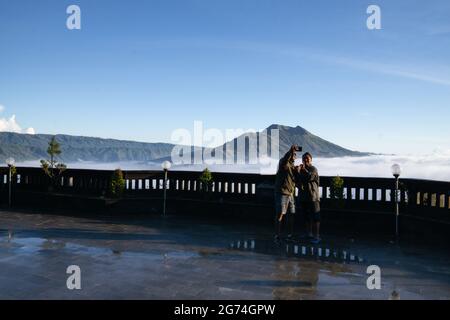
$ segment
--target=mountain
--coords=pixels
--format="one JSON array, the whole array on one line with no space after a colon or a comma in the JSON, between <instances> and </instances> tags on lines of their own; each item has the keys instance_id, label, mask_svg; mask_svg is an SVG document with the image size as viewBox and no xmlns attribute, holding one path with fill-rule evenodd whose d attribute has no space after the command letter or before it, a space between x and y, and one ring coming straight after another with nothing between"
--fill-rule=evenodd
<instances>
[{"instance_id":1,"label":"mountain","mask_svg":"<svg viewBox=\"0 0 450 320\"><path fill-rule=\"evenodd\" d=\"M62 135L56 135L56 139L61 145L62 153L60 157L61 161L66 162L86 161L105 162L132 161L158 161L169 158L174 145L169 143L149 143L89 137ZM299 126L293 127L278 125L272 125L260 133L245 134L214 149L208 149L213 153L230 146L235 145L235 151L226 153L226 157L232 156L236 158L244 156L237 146L240 140L245 141L267 138L270 147L272 137L271 129L279 129L279 144L275 142L274 147L279 146L280 156L284 154L293 143L303 146L303 150L310 152L315 156L326 157L361 156L368 154L346 149L316 136ZM47 158L46 150L48 142L53 135L41 134L22 134L6 132L0 132L0 161L4 162L5 159L12 156L18 161L35 160ZM244 152L247 161L249 157L248 147L249 141ZM193 147L187 147L192 153Z\"/></svg>"},{"instance_id":2,"label":"mountain","mask_svg":"<svg viewBox=\"0 0 450 320\"><path fill-rule=\"evenodd\" d=\"M354 151L344 148L323 139L311 133L300 126L294 127L284 126L275 124L265 129L268 131L275 129L279 130L280 141L279 145L280 155L281 155L288 151L292 144L297 144L303 147L303 152L308 152L317 157L332 157L355 156L362 156L370 154L368 153Z\"/></svg>"},{"instance_id":3,"label":"mountain","mask_svg":"<svg viewBox=\"0 0 450 320\"><path fill-rule=\"evenodd\" d=\"M170 155L174 145L167 143L148 143L129 141L88 137L64 135L56 135L56 139L61 145L62 154L59 158L64 162L88 161L105 162L130 161L149 161ZM2 161L8 157L12 156L18 161L42 159L47 158L47 147L52 135L42 134L23 134L4 132L0 132L0 160Z\"/></svg>"},{"instance_id":4,"label":"mountain","mask_svg":"<svg viewBox=\"0 0 450 320\"><path fill-rule=\"evenodd\" d=\"M355 156L362 156L370 154L349 150L327 141L311 133L300 126L292 127L275 124L270 126L261 132L255 133L247 133L243 134L220 147L215 148L215 153L220 152L224 153L224 159L245 159L245 162L249 162L250 159L256 158L255 151L253 154L249 152L249 145L257 145L256 151L258 155L265 154L270 156L274 156L272 149L272 137L275 138L273 130L278 130L278 139L273 141L273 147L278 148L279 152L278 156L280 157L286 153L293 144L296 144L303 147L303 152L309 152L315 157L332 157ZM265 149L260 150L259 146L263 146L259 141L267 141Z\"/></svg>"}]
</instances>

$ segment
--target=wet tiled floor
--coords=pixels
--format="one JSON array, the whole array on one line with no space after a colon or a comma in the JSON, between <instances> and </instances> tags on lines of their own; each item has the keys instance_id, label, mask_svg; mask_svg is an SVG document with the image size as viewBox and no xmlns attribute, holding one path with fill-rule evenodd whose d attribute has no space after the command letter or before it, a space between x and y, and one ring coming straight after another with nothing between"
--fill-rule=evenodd
<instances>
[{"instance_id":1,"label":"wet tiled floor","mask_svg":"<svg viewBox=\"0 0 450 320\"><path fill-rule=\"evenodd\" d=\"M390 299L394 290L403 299L450 299L450 259L447 248L436 249L423 246L391 243L388 239L354 239L325 235L321 245L312 245L302 240L291 243L273 243L271 226L255 226L247 223L209 222L193 218L146 216L80 217L34 213L0 211L0 299ZM81 267L81 290L69 290L65 284L69 275L65 271L70 264ZM365 284L369 276L366 272L369 265L378 265L381 269L381 290L369 290Z\"/></svg>"}]
</instances>

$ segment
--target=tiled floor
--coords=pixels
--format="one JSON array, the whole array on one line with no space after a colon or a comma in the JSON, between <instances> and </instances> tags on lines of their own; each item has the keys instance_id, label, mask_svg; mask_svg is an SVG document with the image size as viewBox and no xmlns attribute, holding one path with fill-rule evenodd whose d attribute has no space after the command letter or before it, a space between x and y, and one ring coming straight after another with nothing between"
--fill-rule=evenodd
<instances>
[{"instance_id":1,"label":"tiled floor","mask_svg":"<svg viewBox=\"0 0 450 320\"><path fill-rule=\"evenodd\" d=\"M128 216L80 217L34 213L0 211L0 299L389 299L394 290L399 293L401 299L450 299L450 258L447 250L392 243L385 239L347 239L325 235L322 245L312 246L304 241L277 244L272 241L271 226L210 222L193 218ZM366 285L368 265L380 265L382 286L380 290L369 290ZM66 284L69 275L65 271L70 264L81 267L81 290L68 290Z\"/></svg>"}]
</instances>

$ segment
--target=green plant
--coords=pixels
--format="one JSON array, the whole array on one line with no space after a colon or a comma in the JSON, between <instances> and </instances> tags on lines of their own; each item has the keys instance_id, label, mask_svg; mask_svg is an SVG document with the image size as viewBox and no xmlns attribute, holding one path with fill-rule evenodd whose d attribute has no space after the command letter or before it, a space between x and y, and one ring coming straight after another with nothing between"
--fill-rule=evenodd
<instances>
[{"instance_id":1,"label":"green plant","mask_svg":"<svg viewBox=\"0 0 450 320\"><path fill-rule=\"evenodd\" d=\"M57 141L54 135L48 143L47 153L51 158L48 160L41 160L41 166L45 173L50 179L54 187L58 178L67 168L65 164L57 161L56 158L58 156L62 153L60 145Z\"/></svg>"},{"instance_id":2,"label":"green plant","mask_svg":"<svg viewBox=\"0 0 450 320\"><path fill-rule=\"evenodd\" d=\"M208 168L205 168L199 178L200 183L201 182L203 186L205 191L209 191L209 186L211 185L213 178L212 174Z\"/></svg>"},{"instance_id":3,"label":"green plant","mask_svg":"<svg viewBox=\"0 0 450 320\"><path fill-rule=\"evenodd\" d=\"M339 176L335 176L337 177L333 177L330 188L330 195L331 199L338 200L343 200L344 198L344 179Z\"/></svg>"},{"instance_id":4,"label":"green plant","mask_svg":"<svg viewBox=\"0 0 450 320\"><path fill-rule=\"evenodd\" d=\"M14 177L17 173L17 169L14 165L12 166L11 167L11 177Z\"/></svg>"},{"instance_id":5,"label":"green plant","mask_svg":"<svg viewBox=\"0 0 450 320\"><path fill-rule=\"evenodd\" d=\"M116 169L113 174L111 180L110 193L111 191L112 196L118 198L122 196L125 188L125 181L122 170L120 169Z\"/></svg>"}]
</instances>

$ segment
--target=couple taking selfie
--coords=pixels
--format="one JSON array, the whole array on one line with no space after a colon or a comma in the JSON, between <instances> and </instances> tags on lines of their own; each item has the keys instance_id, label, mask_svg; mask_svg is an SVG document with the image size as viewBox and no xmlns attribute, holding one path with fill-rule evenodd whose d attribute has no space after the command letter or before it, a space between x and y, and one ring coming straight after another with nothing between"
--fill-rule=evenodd
<instances>
[{"instance_id":1,"label":"couple taking selfie","mask_svg":"<svg viewBox=\"0 0 450 320\"><path fill-rule=\"evenodd\" d=\"M320 207L319 184L319 176L318 171L312 164L312 155L307 152L302 155L302 163L296 166L297 152L302 152L302 148L296 145L292 145L288 152L280 159L276 176L275 187L275 209L276 213L275 222L275 240L280 241L281 231L283 224L287 229L287 240L293 240L294 226L294 217L297 207L305 220L306 228L306 235L303 237L315 244L320 242L319 230L320 226ZM297 204L295 200L295 188L298 187L298 193Z\"/></svg>"}]
</instances>

